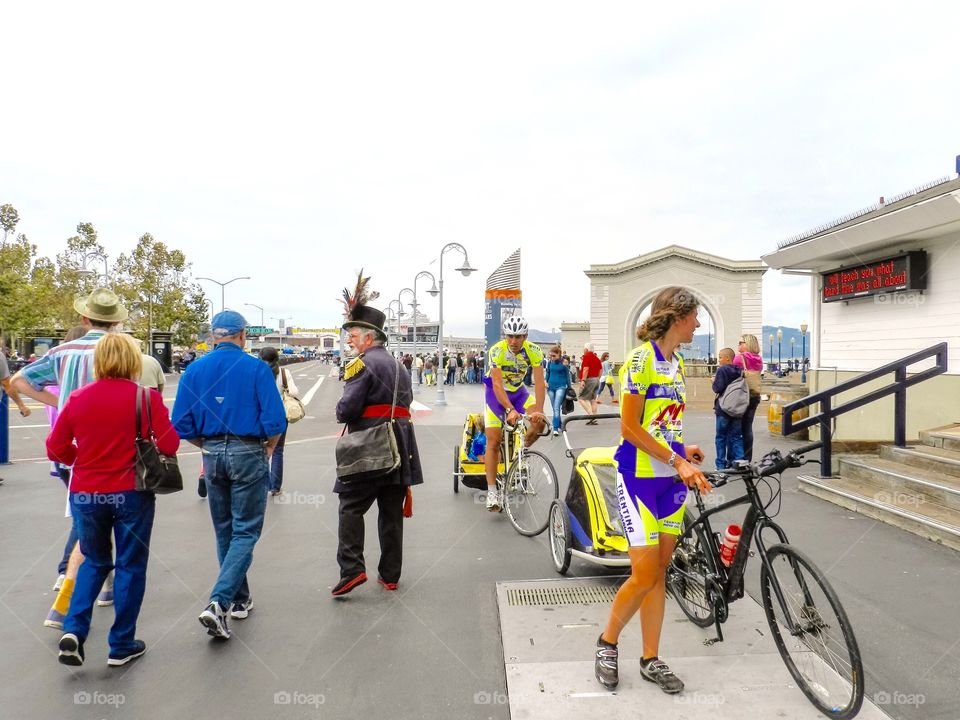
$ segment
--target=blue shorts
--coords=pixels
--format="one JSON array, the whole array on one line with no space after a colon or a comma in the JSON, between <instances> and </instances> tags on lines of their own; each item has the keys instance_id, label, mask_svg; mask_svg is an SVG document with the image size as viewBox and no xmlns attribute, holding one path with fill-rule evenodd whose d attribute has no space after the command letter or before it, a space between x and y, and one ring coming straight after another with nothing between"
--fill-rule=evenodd
<instances>
[{"instance_id":1,"label":"blue shorts","mask_svg":"<svg viewBox=\"0 0 960 720\"><path fill-rule=\"evenodd\" d=\"M622 527L630 547L658 546L660 534L679 535L685 508L685 501L688 489L676 476L664 477L638 477L631 475L625 476L618 468L617 481L617 498Z\"/></svg>"}]
</instances>

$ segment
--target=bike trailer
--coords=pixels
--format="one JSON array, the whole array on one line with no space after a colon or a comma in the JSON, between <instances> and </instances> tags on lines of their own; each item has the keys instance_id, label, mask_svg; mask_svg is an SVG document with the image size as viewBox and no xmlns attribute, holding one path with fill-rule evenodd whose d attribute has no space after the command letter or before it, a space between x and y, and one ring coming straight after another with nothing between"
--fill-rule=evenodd
<instances>
[{"instance_id":1,"label":"bike trailer","mask_svg":"<svg viewBox=\"0 0 960 720\"><path fill-rule=\"evenodd\" d=\"M467 414L459 444L454 448L453 469L453 476L454 492L458 494L460 484L472 489L481 490L487 490L487 484L483 459L470 456L470 452L474 439L478 434L483 432L483 415L479 413ZM502 462L498 466L498 473L504 473L504 466Z\"/></svg>"}]
</instances>

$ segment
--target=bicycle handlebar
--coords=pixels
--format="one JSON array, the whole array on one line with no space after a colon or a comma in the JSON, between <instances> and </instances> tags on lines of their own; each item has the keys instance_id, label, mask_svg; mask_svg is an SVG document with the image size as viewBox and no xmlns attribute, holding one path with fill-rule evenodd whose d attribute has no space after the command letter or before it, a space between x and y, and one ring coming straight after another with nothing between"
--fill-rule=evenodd
<instances>
[{"instance_id":1,"label":"bicycle handlebar","mask_svg":"<svg viewBox=\"0 0 960 720\"><path fill-rule=\"evenodd\" d=\"M823 441L817 441L791 450L785 455L762 467L755 463L751 463L742 467L732 468L715 472L704 473L713 487L721 487L738 478L744 478L748 477L757 479L782 473L787 468L799 466L799 457L821 447Z\"/></svg>"},{"instance_id":2,"label":"bicycle handlebar","mask_svg":"<svg viewBox=\"0 0 960 720\"><path fill-rule=\"evenodd\" d=\"M504 428L510 432L516 432L521 425L530 422L528 414L520 414L520 421L515 425L510 425L504 417L503 424ZM542 429L538 434L539 437L544 437L550 434L551 431L548 423L544 422Z\"/></svg>"}]
</instances>

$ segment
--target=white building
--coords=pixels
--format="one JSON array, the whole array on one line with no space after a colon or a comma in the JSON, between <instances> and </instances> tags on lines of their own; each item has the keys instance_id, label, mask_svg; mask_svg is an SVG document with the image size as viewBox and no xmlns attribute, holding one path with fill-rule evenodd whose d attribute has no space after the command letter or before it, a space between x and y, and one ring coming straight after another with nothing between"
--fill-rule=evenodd
<instances>
[{"instance_id":1,"label":"white building","mask_svg":"<svg viewBox=\"0 0 960 720\"><path fill-rule=\"evenodd\" d=\"M779 249L762 258L771 267L810 276L811 309L810 392L816 392L944 341L948 343L948 373L909 388L907 410L907 438L917 438L920 431L960 421L960 221L960 179L945 178L780 244ZM838 418L834 439L891 440L893 432L893 397L889 397ZM931 366L932 361L908 369L913 373ZM873 387L880 387L892 381L889 377L877 381ZM855 395L863 395L869 388L861 388Z\"/></svg>"}]
</instances>

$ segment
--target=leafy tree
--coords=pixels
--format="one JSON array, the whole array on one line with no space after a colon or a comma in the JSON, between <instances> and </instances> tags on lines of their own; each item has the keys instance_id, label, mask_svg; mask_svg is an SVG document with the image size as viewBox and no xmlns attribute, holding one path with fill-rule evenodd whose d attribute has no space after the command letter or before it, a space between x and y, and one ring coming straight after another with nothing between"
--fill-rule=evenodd
<instances>
[{"instance_id":1,"label":"leafy tree","mask_svg":"<svg viewBox=\"0 0 960 720\"><path fill-rule=\"evenodd\" d=\"M5 204L0 207L0 226L3 230L3 245L6 246L8 235L14 232L19 220L19 212L10 204Z\"/></svg>"},{"instance_id":2,"label":"leafy tree","mask_svg":"<svg viewBox=\"0 0 960 720\"><path fill-rule=\"evenodd\" d=\"M176 344L189 344L200 331L200 327L206 318L206 304L201 288L187 278L189 266L182 251L170 248L147 233L141 237L132 253L119 256L115 264L114 289L125 300L130 310L129 325L138 337L147 340L151 323L154 330L173 331Z\"/></svg>"}]
</instances>

